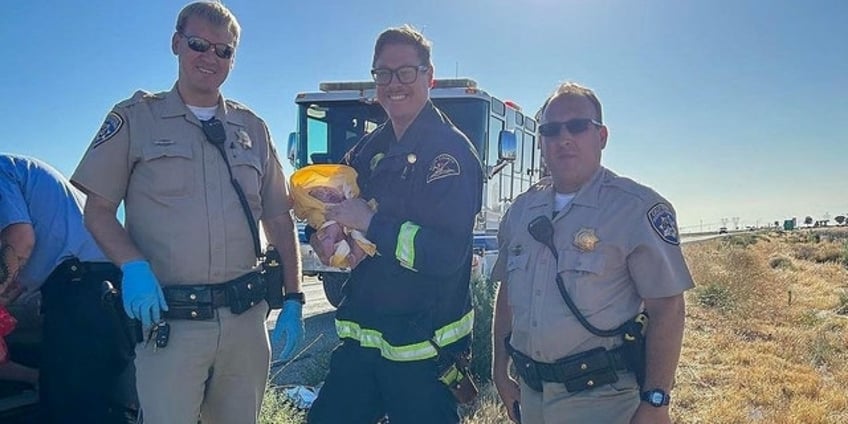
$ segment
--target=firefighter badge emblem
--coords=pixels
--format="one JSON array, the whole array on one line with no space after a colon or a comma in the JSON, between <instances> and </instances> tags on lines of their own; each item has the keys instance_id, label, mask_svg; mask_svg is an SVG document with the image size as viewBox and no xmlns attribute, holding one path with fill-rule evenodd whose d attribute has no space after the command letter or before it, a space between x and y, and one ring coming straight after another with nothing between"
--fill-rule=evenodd
<instances>
[{"instance_id":1,"label":"firefighter badge emblem","mask_svg":"<svg viewBox=\"0 0 848 424\"><path fill-rule=\"evenodd\" d=\"M426 182L428 184L434 181L451 176L457 176L461 174L461 169L459 163L452 155L445 153L439 155L431 162Z\"/></svg>"}]
</instances>

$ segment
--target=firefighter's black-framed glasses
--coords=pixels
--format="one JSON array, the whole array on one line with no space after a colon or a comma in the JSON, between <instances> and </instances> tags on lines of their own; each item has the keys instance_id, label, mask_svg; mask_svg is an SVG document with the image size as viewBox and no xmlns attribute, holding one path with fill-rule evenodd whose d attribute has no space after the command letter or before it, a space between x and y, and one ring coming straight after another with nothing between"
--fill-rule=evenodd
<instances>
[{"instance_id":1,"label":"firefighter's black-framed glasses","mask_svg":"<svg viewBox=\"0 0 848 424\"><path fill-rule=\"evenodd\" d=\"M394 77L402 84L412 84L417 80L419 73L427 71L430 67L426 65L413 66L402 66L396 69L384 68L376 68L371 70L372 77L376 85L383 86L389 85Z\"/></svg>"}]
</instances>

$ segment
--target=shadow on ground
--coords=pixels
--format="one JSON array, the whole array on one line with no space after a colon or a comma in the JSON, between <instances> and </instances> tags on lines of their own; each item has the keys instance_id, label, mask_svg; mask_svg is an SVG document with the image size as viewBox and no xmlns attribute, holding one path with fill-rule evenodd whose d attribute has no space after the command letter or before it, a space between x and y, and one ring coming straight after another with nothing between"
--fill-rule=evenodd
<instances>
[{"instance_id":1,"label":"shadow on ground","mask_svg":"<svg viewBox=\"0 0 848 424\"><path fill-rule=\"evenodd\" d=\"M270 374L272 383L278 385L292 384L315 385L324 379L329 363L330 353L340 343L336 334L334 324L335 310L309 317L304 320L305 332L305 341L298 349L298 353L290 362L282 362L278 360L278 356L284 346L272 346L272 362Z\"/></svg>"}]
</instances>

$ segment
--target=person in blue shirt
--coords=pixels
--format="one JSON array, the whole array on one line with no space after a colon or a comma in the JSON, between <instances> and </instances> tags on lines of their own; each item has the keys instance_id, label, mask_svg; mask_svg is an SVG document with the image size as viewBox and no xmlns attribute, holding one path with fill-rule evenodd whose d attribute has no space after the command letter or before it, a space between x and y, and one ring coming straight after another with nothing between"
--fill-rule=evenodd
<instances>
[{"instance_id":1,"label":"person in blue shirt","mask_svg":"<svg viewBox=\"0 0 848 424\"><path fill-rule=\"evenodd\" d=\"M82 422L89 423L135 423L137 404L131 350L121 348L120 332L115 331L117 312L103 301L104 280L117 285L121 282L120 270L109 262L84 226L82 213L83 195L56 170L47 164L34 158L0 153L0 257L0 288L20 286L20 290L13 290L20 300L41 294L43 321L43 338L39 371L39 397L44 416L41 422L52 423Z\"/></svg>"}]
</instances>

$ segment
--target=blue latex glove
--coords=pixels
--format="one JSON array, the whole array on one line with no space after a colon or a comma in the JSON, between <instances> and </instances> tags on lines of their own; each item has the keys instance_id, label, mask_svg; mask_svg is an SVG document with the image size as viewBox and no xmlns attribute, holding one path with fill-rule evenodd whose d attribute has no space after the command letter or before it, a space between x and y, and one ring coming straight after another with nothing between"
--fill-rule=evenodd
<instances>
[{"instance_id":1,"label":"blue latex glove","mask_svg":"<svg viewBox=\"0 0 848 424\"><path fill-rule=\"evenodd\" d=\"M277 345L284 343L283 348L279 356L279 360L286 361L291 359L296 349L303 341L305 333L302 315L302 304L295 300L286 300L283 305L282 310L277 319L271 338L272 344Z\"/></svg>"},{"instance_id":2,"label":"blue latex glove","mask_svg":"<svg viewBox=\"0 0 848 424\"><path fill-rule=\"evenodd\" d=\"M123 273L122 286L122 299L124 308L129 318L140 319L144 328L148 328L161 320L161 311L167 311L168 309L163 293L158 281L152 271L148 262L144 260L136 260L125 263L120 267Z\"/></svg>"}]
</instances>

